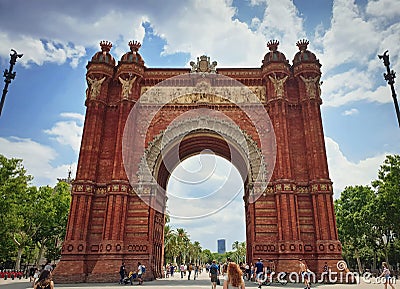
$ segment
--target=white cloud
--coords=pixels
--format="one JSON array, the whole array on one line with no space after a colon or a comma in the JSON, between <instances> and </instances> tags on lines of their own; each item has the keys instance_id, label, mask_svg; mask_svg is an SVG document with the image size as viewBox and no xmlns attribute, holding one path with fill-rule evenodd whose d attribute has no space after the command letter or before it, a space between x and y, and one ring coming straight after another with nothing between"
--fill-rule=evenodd
<instances>
[{"instance_id":1,"label":"white cloud","mask_svg":"<svg viewBox=\"0 0 400 289\"><path fill-rule=\"evenodd\" d=\"M307 38L303 25L303 20L292 0L283 0L279 1L269 0L265 0L266 6L264 17L260 26L261 33L268 39L275 39L280 41L280 45L278 49L284 53L289 61L291 61L298 50L295 44L299 39Z\"/></svg>"},{"instance_id":2,"label":"white cloud","mask_svg":"<svg viewBox=\"0 0 400 289\"><path fill-rule=\"evenodd\" d=\"M355 108L353 108L349 110L345 110L342 114L342 115L347 116L349 116L354 115L359 113L359 110Z\"/></svg>"},{"instance_id":3,"label":"white cloud","mask_svg":"<svg viewBox=\"0 0 400 289\"><path fill-rule=\"evenodd\" d=\"M61 117L66 118L74 119L78 120L80 124L83 124L85 116L82 114L69 112L65 112L60 114Z\"/></svg>"},{"instance_id":4,"label":"white cloud","mask_svg":"<svg viewBox=\"0 0 400 289\"><path fill-rule=\"evenodd\" d=\"M75 174L77 165L75 162L66 164L54 165L60 156L54 148L37 142L31 139L25 138L12 137L0 138L0 146L4 155L9 158L17 158L22 159L27 172L34 177L33 184L39 186L47 185L54 186L57 182L57 178L66 178L70 168ZM53 136L56 141L63 145L70 146L74 151L77 157L79 150L82 133L84 116L77 113L66 112L59 115L68 120L60 121L54 124L52 128L44 131L47 135Z\"/></svg>"},{"instance_id":5,"label":"white cloud","mask_svg":"<svg viewBox=\"0 0 400 289\"><path fill-rule=\"evenodd\" d=\"M168 183L167 191L176 195L185 196L186 199L168 198L168 211L172 213L171 215L186 216L193 217L187 220L180 218L171 218L171 225L175 228L184 227L189 234L192 241L200 240L203 247L216 252L217 239L223 238L227 239L228 250L230 245L233 241L245 241L245 218L243 196L243 182L237 169L232 166L230 162L220 157L216 157L216 168L212 170L212 174L203 182L204 175L209 175L209 167L206 162L211 160L203 160L201 164L199 162L200 159L198 155L187 159L179 166L174 171ZM201 183L195 185L179 182L173 176L179 173L180 177L188 178L187 173L182 173L182 167L191 171L195 168L201 169L196 174ZM200 199L188 199L190 195L207 196ZM201 216L194 219L193 216ZM228 175L229 169L231 173ZM203 170L207 171L205 174Z\"/></svg>"},{"instance_id":6,"label":"white cloud","mask_svg":"<svg viewBox=\"0 0 400 289\"><path fill-rule=\"evenodd\" d=\"M369 1L365 9L368 13L364 13L364 7L359 6L352 1L344 0L335 0L333 4L331 27L324 33L317 29L315 42L322 45L323 51L319 58L322 64L324 85L322 86L324 103L328 106L339 106L359 100L365 100L372 102L386 103L391 101L388 93L382 85L384 68L377 56L389 48L392 54L391 63L395 70L399 68L399 60L397 56L400 52L398 44L400 40L399 32L400 24L395 19L391 19L389 15L398 15L399 11L397 1L382 0L378 1ZM385 13L387 7L391 7L394 11ZM387 6L384 10L378 11L383 5Z\"/></svg>"},{"instance_id":7,"label":"white cloud","mask_svg":"<svg viewBox=\"0 0 400 289\"><path fill-rule=\"evenodd\" d=\"M0 47L0 55L8 58L10 53L9 47L15 49L18 53L22 53L23 57L17 61L28 67L32 63L39 65L42 65L47 62L53 62L58 64L62 64L68 61L72 67L76 67L79 64L79 59L86 55L85 48L81 45L74 45L66 43L49 40L45 42L39 39L35 39L30 36L20 35L13 37L5 33L0 31L0 42L4 44Z\"/></svg>"},{"instance_id":8,"label":"white cloud","mask_svg":"<svg viewBox=\"0 0 400 289\"><path fill-rule=\"evenodd\" d=\"M17 25L11 26L8 15L0 19L0 31L3 47L13 46L25 54L23 63L31 62L41 65L47 61L58 63L69 61L72 66L76 66L81 58L85 56L85 48L98 48L99 41L104 39L112 41L114 46L112 53L118 58L129 49L127 45L128 41L134 39L142 42L145 34L143 23L149 22L155 33L166 41L162 54L166 55L181 52L190 53L192 60L202 54L207 54L219 62L220 66L260 66L263 55L267 52L266 41L277 37L289 59L293 57L296 50L295 42L305 35L302 26L302 20L299 16L295 6L290 0L276 1L266 0L260 8L265 10L264 20L254 20L251 28L236 18L237 8L232 5L232 1L216 0L200 1L196 0L184 2L172 1L161 9L154 9L154 3L145 2L132 6L130 2L121 1L112 5L108 3L99 3L93 8L92 2L81 0L79 5L75 3L68 5L61 3L60 7L47 0L45 11L34 5L25 5L23 10L18 3L13 6L14 19L20 20ZM90 16L83 12L86 6L91 10ZM0 55L7 56L9 52L2 48ZM28 27L19 25L21 23L29 23ZM24 13L27 8L30 12L29 16ZM31 15L36 15L33 20Z\"/></svg>"},{"instance_id":9,"label":"white cloud","mask_svg":"<svg viewBox=\"0 0 400 289\"><path fill-rule=\"evenodd\" d=\"M322 57L324 67L328 70L344 63L365 63L370 60L371 56L375 54L376 49L379 45L380 39L379 35L372 23L363 19L358 6L353 1L343 0L335 0L333 4L333 15L330 28L323 37L324 52Z\"/></svg>"},{"instance_id":10,"label":"white cloud","mask_svg":"<svg viewBox=\"0 0 400 289\"><path fill-rule=\"evenodd\" d=\"M243 182L237 169L228 161L220 157L211 155L197 155L183 161L172 173L167 185L168 205L168 211L171 216L194 219L217 213L228 205L239 195L243 195Z\"/></svg>"},{"instance_id":11,"label":"white cloud","mask_svg":"<svg viewBox=\"0 0 400 289\"><path fill-rule=\"evenodd\" d=\"M0 55L8 59L8 48L12 47L25 56L20 61L25 65L34 64L41 65L47 62L62 63L69 62L72 67L76 67L80 59L86 55L85 47L99 49L99 41L104 40L109 40L122 45L113 52L119 56L130 50L127 43L133 39L142 41L144 36L144 29L142 25L144 12L138 11L136 5L132 6L130 2L120 6L116 5L114 10L108 3L98 4L94 8L91 1L80 1L79 3L44 1L39 5L35 3L23 3L17 1L16 3L9 3L12 13L0 13L0 40L2 44ZM84 12L88 10L92 12L88 14Z\"/></svg>"},{"instance_id":12,"label":"white cloud","mask_svg":"<svg viewBox=\"0 0 400 289\"><path fill-rule=\"evenodd\" d=\"M213 252L217 252L217 239L226 239L227 250L231 251L231 244L235 241L242 242L246 240L245 229L245 216L243 195L239 195L231 204L222 210L212 215L198 219L184 220L171 218L170 224L174 228L184 228L189 234L192 241L200 240L203 249L209 249Z\"/></svg>"},{"instance_id":13,"label":"white cloud","mask_svg":"<svg viewBox=\"0 0 400 289\"><path fill-rule=\"evenodd\" d=\"M398 17L400 17L400 3L399 1L387 0L376 0L374 1L369 1L366 8L366 12L371 15L376 16L378 16L387 19Z\"/></svg>"},{"instance_id":14,"label":"white cloud","mask_svg":"<svg viewBox=\"0 0 400 289\"><path fill-rule=\"evenodd\" d=\"M356 163L349 161L340 149L339 144L329 137L325 137L326 146L328 162L331 180L333 181L334 197L338 198L346 186L363 185L370 185L371 181L377 178L377 174L380 166L383 162L386 156L386 153L380 154L367 158Z\"/></svg>"},{"instance_id":15,"label":"white cloud","mask_svg":"<svg viewBox=\"0 0 400 289\"><path fill-rule=\"evenodd\" d=\"M149 20L154 30L155 34L163 38L168 43L164 46L163 55L173 54L179 52L185 52L190 53L191 59L195 59L198 55L206 54L218 62L218 67L237 65L244 65L248 66L255 65L260 66L263 55L266 48L266 43L264 37L259 33L251 31L247 24L235 19L236 8L231 6L227 1L218 0L214 1L189 1L177 8L174 12L175 17L165 17L153 14L149 16ZM196 16L194 17L193 13L188 13L188 11L195 11Z\"/></svg>"},{"instance_id":16,"label":"white cloud","mask_svg":"<svg viewBox=\"0 0 400 289\"><path fill-rule=\"evenodd\" d=\"M57 166L53 166L52 162L59 156L54 149L48 146L43 145L30 139L13 137L5 138L0 137L0 146L2 149L2 154L8 158L17 158L23 160L23 164L28 173L34 177L33 181L33 185L40 186L48 185L53 186L57 183L57 178L66 178L70 167L71 167L72 172L76 172L76 163Z\"/></svg>"},{"instance_id":17,"label":"white cloud","mask_svg":"<svg viewBox=\"0 0 400 289\"><path fill-rule=\"evenodd\" d=\"M80 114L74 113L62 113L60 117L69 118L72 120L60 121L54 124L53 127L44 131L47 134L53 137L58 142L63 145L66 145L71 147L78 156L80 147L83 128L83 124L84 116Z\"/></svg>"}]
</instances>

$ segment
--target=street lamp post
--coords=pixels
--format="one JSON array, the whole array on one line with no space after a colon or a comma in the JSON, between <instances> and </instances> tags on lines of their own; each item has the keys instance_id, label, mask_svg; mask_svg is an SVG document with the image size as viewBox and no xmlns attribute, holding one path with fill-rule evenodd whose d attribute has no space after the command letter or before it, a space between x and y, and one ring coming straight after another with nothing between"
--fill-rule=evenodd
<instances>
[{"instance_id":1,"label":"street lamp post","mask_svg":"<svg viewBox=\"0 0 400 289\"><path fill-rule=\"evenodd\" d=\"M10 50L14 53L10 54L11 57L10 62L10 66L9 70L5 69L3 77L5 78L4 83L5 81L5 84L2 95L0 106L0 117L1 115L2 109L4 104L5 98L8 91L8 87L11 82L15 77L16 76L16 72L13 72L13 68L16 62L17 58L20 58L24 55L22 54L17 54L17 52L13 49Z\"/></svg>"},{"instance_id":2,"label":"street lamp post","mask_svg":"<svg viewBox=\"0 0 400 289\"><path fill-rule=\"evenodd\" d=\"M379 59L383 59L384 65L386 67L387 73L384 73L384 79L387 81L391 88L392 93L392 97L394 102L397 118L399 126L400 128L400 114L399 107L395 90L394 85L395 81L394 80L396 76L395 77L395 72L392 70L390 70L390 64L389 59L388 50L386 50L383 55L378 55Z\"/></svg>"}]
</instances>

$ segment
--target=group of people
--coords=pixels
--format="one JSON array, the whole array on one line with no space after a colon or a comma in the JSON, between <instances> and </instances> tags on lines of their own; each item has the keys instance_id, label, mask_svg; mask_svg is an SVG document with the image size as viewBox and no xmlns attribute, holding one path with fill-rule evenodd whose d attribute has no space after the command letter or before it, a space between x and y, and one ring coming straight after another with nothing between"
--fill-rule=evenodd
<instances>
[{"instance_id":1,"label":"group of people","mask_svg":"<svg viewBox=\"0 0 400 289\"><path fill-rule=\"evenodd\" d=\"M30 268L25 270L21 270L7 269L0 270L0 278L5 280L9 279L13 280L16 279L29 278L30 283L31 283L33 288L38 289L54 289L54 284L52 280L52 275L53 267L50 263L46 263L46 264L41 271L34 266Z\"/></svg>"},{"instance_id":2,"label":"group of people","mask_svg":"<svg viewBox=\"0 0 400 289\"><path fill-rule=\"evenodd\" d=\"M15 279L20 279L24 276L24 272L21 270L1 270L0 273L0 278L5 280L10 279L14 280Z\"/></svg>"},{"instance_id":3,"label":"group of people","mask_svg":"<svg viewBox=\"0 0 400 289\"><path fill-rule=\"evenodd\" d=\"M165 278L174 277L174 274L176 270L176 266L175 266L171 263L169 263L165 266L164 271Z\"/></svg>"},{"instance_id":4,"label":"group of people","mask_svg":"<svg viewBox=\"0 0 400 289\"><path fill-rule=\"evenodd\" d=\"M134 280L138 280L138 285L142 285L143 283L143 276L146 270L146 267L139 262L137 264L137 270L131 270L128 274L124 263L123 261L120 267L119 273L120 275L120 279L119 284L126 284L130 283L130 285L133 285Z\"/></svg>"},{"instance_id":5,"label":"group of people","mask_svg":"<svg viewBox=\"0 0 400 289\"><path fill-rule=\"evenodd\" d=\"M40 272L39 269L35 267L31 267L29 270L29 278L33 288L36 289L54 289L54 283L52 279L52 272L54 268L53 267L48 261Z\"/></svg>"},{"instance_id":6,"label":"group of people","mask_svg":"<svg viewBox=\"0 0 400 289\"><path fill-rule=\"evenodd\" d=\"M189 281L192 275L192 272L194 272L193 274L193 278L195 281L197 277L198 279L199 271L201 271L201 270L198 265L192 263L186 264L181 263L180 268L181 280L185 276L187 275Z\"/></svg>"},{"instance_id":7,"label":"group of people","mask_svg":"<svg viewBox=\"0 0 400 289\"><path fill-rule=\"evenodd\" d=\"M223 289L245 289L245 285L243 277L243 272L239 265L232 261L228 258L226 263L221 266L217 265L216 260L213 260L211 265L207 266L213 289L216 289L216 285L220 285L221 282L218 276L222 274L223 278Z\"/></svg>"}]
</instances>

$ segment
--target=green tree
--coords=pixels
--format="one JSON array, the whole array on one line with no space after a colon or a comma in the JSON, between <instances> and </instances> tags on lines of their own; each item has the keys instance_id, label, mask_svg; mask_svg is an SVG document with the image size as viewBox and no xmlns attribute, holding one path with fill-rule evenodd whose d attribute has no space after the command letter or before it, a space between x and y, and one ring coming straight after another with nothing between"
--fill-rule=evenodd
<instances>
[{"instance_id":1,"label":"green tree","mask_svg":"<svg viewBox=\"0 0 400 289\"><path fill-rule=\"evenodd\" d=\"M236 241L232 244L232 249L236 251L233 252L233 256L232 256L236 263L238 264L241 262L245 262L246 254L246 242L242 242Z\"/></svg>"},{"instance_id":2,"label":"green tree","mask_svg":"<svg viewBox=\"0 0 400 289\"><path fill-rule=\"evenodd\" d=\"M382 245L384 249L385 258L386 262L389 262L389 255L390 247L394 242L397 236L399 236L400 230L400 155L388 155L378 171L378 179L372 182L372 186L376 189L376 200L374 204L377 212L376 215L376 228L380 231Z\"/></svg>"},{"instance_id":3,"label":"green tree","mask_svg":"<svg viewBox=\"0 0 400 289\"><path fill-rule=\"evenodd\" d=\"M196 264L200 264L201 262L201 256L202 248L199 241L194 241L196 242L193 242L192 252L193 254L193 258Z\"/></svg>"},{"instance_id":4,"label":"green tree","mask_svg":"<svg viewBox=\"0 0 400 289\"><path fill-rule=\"evenodd\" d=\"M53 219L45 221L40 228L40 232L37 233L37 239L39 244L42 243L46 246L46 258L49 260L58 260L61 256L61 249L62 243L65 238L67 222L68 222L68 215L70 207L71 197L71 188L69 184L63 181L59 181L52 191L51 195L48 201L50 206L52 206L54 215ZM40 235L42 239L39 238ZM38 260L41 256L40 254Z\"/></svg>"},{"instance_id":5,"label":"green tree","mask_svg":"<svg viewBox=\"0 0 400 289\"><path fill-rule=\"evenodd\" d=\"M202 250L201 255L202 264L203 263L207 263L211 264L211 263L213 260L213 253L208 249L204 249L206 250Z\"/></svg>"},{"instance_id":6,"label":"green tree","mask_svg":"<svg viewBox=\"0 0 400 289\"><path fill-rule=\"evenodd\" d=\"M165 263L167 263L168 258L171 258L172 262L175 265L177 261L178 260L176 260L179 254L178 239L177 232L168 225L165 225L164 230L164 245Z\"/></svg>"},{"instance_id":7,"label":"green tree","mask_svg":"<svg viewBox=\"0 0 400 289\"><path fill-rule=\"evenodd\" d=\"M21 257L24 250L32 241L34 237L42 227L46 226L46 222L50 222L50 220L55 218L55 210L51 201L52 188L48 187L41 187L38 189L32 185L26 192L21 194L11 206L12 206L14 213L13 217L14 221L14 226L10 229L13 239L16 244L18 249L15 268L19 271L20 265Z\"/></svg>"},{"instance_id":8,"label":"green tree","mask_svg":"<svg viewBox=\"0 0 400 289\"><path fill-rule=\"evenodd\" d=\"M189 245L190 241L189 236L186 230L182 228L178 228L176 229L177 233L177 239L178 237L177 244L182 258L181 262L186 263L186 258L189 252Z\"/></svg>"},{"instance_id":9,"label":"green tree","mask_svg":"<svg viewBox=\"0 0 400 289\"><path fill-rule=\"evenodd\" d=\"M372 189L368 186L349 186L342 192L340 198L335 201L335 209L339 238L343 246L343 252L346 258L350 258L355 257L359 271L362 272L361 253L362 249L366 246L367 237L374 228L373 219L371 212L371 204L373 204L375 200L375 195Z\"/></svg>"},{"instance_id":10,"label":"green tree","mask_svg":"<svg viewBox=\"0 0 400 289\"><path fill-rule=\"evenodd\" d=\"M64 240L70 202L70 188L68 184L59 182L54 189L48 186L38 188L27 184L33 179L26 172L22 164L22 160L14 159L8 159L0 154L0 204L2 208L0 212L0 232L3 237L0 242L0 252L2 260L15 260L15 267L18 271L23 254L31 261L33 257L37 252L37 245L39 248L39 255L37 259L38 261L46 247L47 255L53 260L58 259L60 255L62 239ZM2 254L8 250L9 254Z\"/></svg>"},{"instance_id":11,"label":"green tree","mask_svg":"<svg viewBox=\"0 0 400 289\"><path fill-rule=\"evenodd\" d=\"M20 223L20 219L15 217L18 216L18 210L15 204L18 204L21 196L25 195L28 188L28 183L31 181L32 177L26 174L26 171L22 164L22 160L13 158L9 159L0 154L0 234L1 238L0 243L0 259L7 260L16 255L17 246L13 239L13 232L12 230L15 225Z\"/></svg>"}]
</instances>

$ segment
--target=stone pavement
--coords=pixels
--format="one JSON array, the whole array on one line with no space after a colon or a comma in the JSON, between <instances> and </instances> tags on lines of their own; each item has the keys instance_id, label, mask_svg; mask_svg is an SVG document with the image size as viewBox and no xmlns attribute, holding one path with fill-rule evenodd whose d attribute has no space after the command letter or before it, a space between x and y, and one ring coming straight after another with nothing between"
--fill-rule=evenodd
<instances>
[{"instance_id":1,"label":"stone pavement","mask_svg":"<svg viewBox=\"0 0 400 289\"><path fill-rule=\"evenodd\" d=\"M55 284L55 288L72 289L86 289L90 288L101 289L112 289L131 288L133 287L138 288L143 287L146 289L171 288L178 289L210 289L211 285L208 274L204 273L200 274L198 280L187 280L187 278L181 279L179 274L177 274L173 277L146 282L139 286L135 281L134 286L128 285L118 285L118 276L116 276L116 283L91 283L69 284ZM328 289L371 289L384 288L384 285L380 284L368 284L362 281L358 284L351 285L347 284L313 284L311 288ZM0 289L28 289L32 287L28 279L16 280L4 280L0 279ZM303 284L298 284L288 283L287 285L275 284L268 286L262 286L262 288L304 288ZM257 288L257 284L246 281L246 288ZM395 284L395 288L400 288L400 285ZM217 286L217 289L222 289L222 286ZM376 280L372 279L373 283Z\"/></svg>"}]
</instances>

